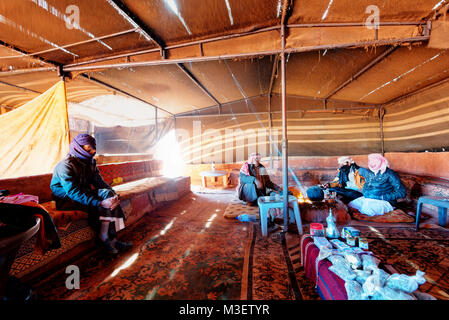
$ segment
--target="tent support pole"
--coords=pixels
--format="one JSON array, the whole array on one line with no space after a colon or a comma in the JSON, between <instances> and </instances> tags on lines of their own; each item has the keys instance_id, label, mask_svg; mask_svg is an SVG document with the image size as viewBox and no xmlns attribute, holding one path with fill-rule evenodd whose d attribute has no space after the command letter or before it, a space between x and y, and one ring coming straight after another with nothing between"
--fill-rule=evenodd
<instances>
[{"instance_id":1,"label":"tent support pole","mask_svg":"<svg viewBox=\"0 0 449 320\"><path fill-rule=\"evenodd\" d=\"M282 152L282 156L283 188L283 211L284 227L283 232L287 232L288 222L288 151L287 128L287 121L286 98L286 76L285 41L285 26L283 23L281 26L281 41L282 45L281 60L281 72L282 94Z\"/></svg>"},{"instance_id":2,"label":"tent support pole","mask_svg":"<svg viewBox=\"0 0 449 320\"><path fill-rule=\"evenodd\" d=\"M268 96L269 109L268 116L269 134L269 144L270 162L270 167L272 170L274 165L273 162L273 148L272 143L273 145L272 138L272 112L271 95Z\"/></svg>"},{"instance_id":3,"label":"tent support pole","mask_svg":"<svg viewBox=\"0 0 449 320\"><path fill-rule=\"evenodd\" d=\"M270 85L268 93L268 115L269 135L269 139L270 161L270 168L274 168L273 161L273 151L272 130L272 90L274 82L274 79L277 72L278 65L279 59L279 55L275 55L270 81Z\"/></svg>"},{"instance_id":4,"label":"tent support pole","mask_svg":"<svg viewBox=\"0 0 449 320\"><path fill-rule=\"evenodd\" d=\"M379 116L380 130L381 144L381 148L382 156L386 155L385 154L384 137L383 121L384 117L384 106L380 106L379 109Z\"/></svg>"},{"instance_id":5,"label":"tent support pole","mask_svg":"<svg viewBox=\"0 0 449 320\"><path fill-rule=\"evenodd\" d=\"M174 128L176 140L177 143L177 136L176 132L177 128L176 123L176 116L173 116L174 122Z\"/></svg>"},{"instance_id":6,"label":"tent support pole","mask_svg":"<svg viewBox=\"0 0 449 320\"><path fill-rule=\"evenodd\" d=\"M62 71L62 67L59 67L59 75L62 82L63 80L64 84L64 101L66 109L66 115L68 134L69 142L70 144L71 139L72 139L70 130L70 126L68 108L67 89L66 75Z\"/></svg>"},{"instance_id":7,"label":"tent support pole","mask_svg":"<svg viewBox=\"0 0 449 320\"><path fill-rule=\"evenodd\" d=\"M158 108L155 108L155 134L156 144L158 141Z\"/></svg>"}]
</instances>

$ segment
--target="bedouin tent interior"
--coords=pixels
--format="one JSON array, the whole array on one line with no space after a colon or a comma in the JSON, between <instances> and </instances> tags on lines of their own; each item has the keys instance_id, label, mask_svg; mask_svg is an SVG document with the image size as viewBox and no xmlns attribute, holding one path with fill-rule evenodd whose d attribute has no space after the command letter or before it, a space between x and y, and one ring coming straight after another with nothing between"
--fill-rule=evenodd
<instances>
[{"instance_id":1,"label":"bedouin tent interior","mask_svg":"<svg viewBox=\"0 0 449 320\"><path fill-rule=\"evenodd\" d=\"M62 245L58 248L49 247L42 216L37 215L32 226L12 236L0 238L0 295L5 299L70 300L338 300L366 299L449 300L449 234L446 217L449 197L449 32L448 2L444 0L310 0L17 0L0 2L0 190L9 190L0 201L47 211ZM72 139L84 132L96 138L96 162L102 177L118 194L126 219L118 238L134 243L130 249L111 256L98 243L84 210L57 210L49 187L55 165L67 155ZM407 191L387 213L368 216L323 187L340 173L338 159L347 155L362 169L368 167L368 154L382 154L393 171ZM276 196L253 205L239 199L237 189L245 162L257 151L271 181L282 189ZM309 199L308 190L320 185L325 199ZM334 222L340 237L330 234ZM278 203L267 214L265 206ZM249 221L239 220L245 214Z\"/></svg>"}]
</instances>

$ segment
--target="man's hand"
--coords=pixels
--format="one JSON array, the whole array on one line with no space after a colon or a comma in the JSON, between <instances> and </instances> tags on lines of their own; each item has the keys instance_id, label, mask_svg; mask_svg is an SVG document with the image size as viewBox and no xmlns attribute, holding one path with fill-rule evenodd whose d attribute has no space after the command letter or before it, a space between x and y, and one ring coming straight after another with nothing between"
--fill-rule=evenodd
<instances>
[{"instance_id":1,"label":"man's hand","mask_svg":"<svg viewBox=\"0 0 449 320\"><path fill-rule=\"evenodd\" d=\"M254 180L256 181L254 181L256 185L256 186L258 189L262 189L263 188L263 184L257 179Z\"/></svg>"},{"instance_id":2,"label":"man's hand","mask_svg":"<svg viewBox=\"0 0 449 320\"><path fill-rule=\"evenodd\" d=\"M101 202L100 206L107 209L114 210L120 203L120 199L119 201L118 195L113 196L115 197L111 197L106 199Z\"/></svg>"}]
</instances>

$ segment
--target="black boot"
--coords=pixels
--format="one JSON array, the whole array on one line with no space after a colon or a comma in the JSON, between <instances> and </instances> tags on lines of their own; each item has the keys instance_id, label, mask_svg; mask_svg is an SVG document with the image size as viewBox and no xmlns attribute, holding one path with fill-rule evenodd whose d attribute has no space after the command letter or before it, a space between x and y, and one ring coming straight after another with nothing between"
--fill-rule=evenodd
<instances>
[{"instance_id":1,"label":"black boot","mask_svg":"<svg viewBox=\"0 0 449 320\"><path fill-rule=\"evenodd\" d=\"M131 242L124 242L116 240L115 244L115 248L120 251L125 251L129 249L133 246L133 243Z\"/></svg>"}]
</instances>

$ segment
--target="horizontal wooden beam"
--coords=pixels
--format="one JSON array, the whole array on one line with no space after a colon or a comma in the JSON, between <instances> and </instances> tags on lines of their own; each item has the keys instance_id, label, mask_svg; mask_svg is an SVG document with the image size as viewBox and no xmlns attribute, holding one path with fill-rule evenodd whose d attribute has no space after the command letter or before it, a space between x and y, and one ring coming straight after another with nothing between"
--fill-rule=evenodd
<instances>
[{"instance_id":1,"label":"horizontal wooden beam","mask_svg":"<svg viewBox=\"0 0 449 320\"><path fill-rule=\"evenodd\" d=\"M357 107L353 108L344 108L320 109L307 109L287 110L286 113L325 113L344 112L348 111L367 110L373 110L378 108ZM240 116L263 115L269 115L268 111L264 112L260 112L232 113L210 114L188 115L176 115L175 117L176 119L189 118L205 117L230 116L235 117ZM281 111L272 111L271 114L281 114Z\"/></svg>"},{"instance_id":2,"label":"horizontal wooden beam","mask_svg":"<svg viewBox=\"0 0 449 320\"><path fill-rule=\"evenodd\" d=\"M312 101L318 101L322 103L326 102L324 101L342 104L348 104L357 105L363 107L374 108L378 108L380 104L367 103L355 101L336 99L328 99L316 97L298 95L288 94L286 96L289 98L294 98ZM272 94L281 96L280 95L280 93L272 93Z\"/></svg>"},{"instance_id":3,"label":"horizontal wooden beam","mask_svg":"<svg viewBox=\"0 0 449 320\"><path fill-rule=\"evenodd\" d=\"M378 109L381 105L350 101L333 99L328 99L328 102L332 102L342 104L354 105L354 107L340 108L335 108L327 109L324 111L343 110L359 110ZM175 115L176 118L185 117L189 117L204 116L198 113L212 109L216 109L216 106L209 106L202 108L198 109L187 112L180 113ZM324 102L324 98L318 98L303 96L287 94L286 97L289 98L294 98L317 102L322 103ZM233 104L249 100L263 97L268 96L268 92L264 94L262 94L242 99L222 103L222 107L226 105ZM260 114L257 112L253 113L234 113L235 115L252 114ZM276 93L272 93L272 95L281 95ZM213 116L218 114L210 114L209 116ZM313 110L311 109L304 109L304 111L309 110ZM317 110L325 110L323 109L314 109ZM228 113L223 115L229 115ZM293 112L298 112L297 110ZM260 113L264 114L265 112Z\"/></svg>"},{"instance_id":4,"label":"horizontal wooden beam","mask_svg":"<svg viewBox=\"0 0 449 320\"><path fill-rule=\"evenodd\" d=\"M34 73L43 72L51 72L58 71L58 67L40 67L38 68L30 68L20 69L8 71L0 71L0 77L17 75L22 74Z\"/></svg>"},{"instance_id":5,"label":"horizontal wooden beam","mask_svg":"<svg viewBox=\"0 0 449 320\"><path fill-rule=\"evenodd\" d=\"M326 23L304 24L293 24L286 26L289 32L286 45L287 53L294 52L320 50L324 49L357 46L382 45L398 43L403 43L405 38L409 41L425 41L429 38L420 38L424 35L421 27L425 22L413 21L409 22L380 22L380 30L377 35L365 27L365 23ZM280 44L279 39L280 25L221 36L165 46L168 60L181 59L190 57L200 58L204 56L214 57L225 56L235 52L236 57L240 54L246 54L253 50L254 55L260 54L264 55L271 51L280 51ZM160 51L156 47L142 50L80 61L65 65L67 69L99 63L123 58L146 61L153 60L162 60L159 55L151 54ZM418 36L409 38L410 33ZM145 57L140 58L143 54Z\"/></svg>"},{"instance_id":6,"label":"horizontal wooden beam","mask_svg":"<svg viewBox=\"0 0 449 320\"><path fill-rule=\"evenodd\" d=\"M215 61L227 59L246 58L256 57L279 54L282 52L279 48L275 50L261 51L244 53L228 54L212 56L194 57L190 57L175 59L152 60L133 62L106 64L99 64L84 66L64 66L63 70L66 72L96 70L116 68L143 67L159 65L165 65L182 63L211 61ZM396 39L386 39L366 41L346 43L299 47L285 49L285 54L323 50L364 47L370 46L397 45L407 43L428 41L430 36L420 36L415 37Z\"/></svg>"}]
</instances>

